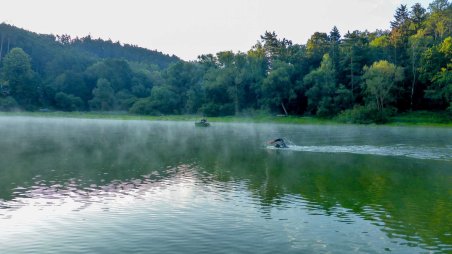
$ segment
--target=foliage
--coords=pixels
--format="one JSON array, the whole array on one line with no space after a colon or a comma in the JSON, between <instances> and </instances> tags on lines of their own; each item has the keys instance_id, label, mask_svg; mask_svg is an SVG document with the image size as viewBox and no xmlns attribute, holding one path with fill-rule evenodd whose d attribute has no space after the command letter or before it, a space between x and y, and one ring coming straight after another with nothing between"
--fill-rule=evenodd
<instances>
[{"instance_id":1,"label":"foliage","mask_svg":"<svg viewBox=\"0 0 452 254\"><path fill-rule=\"evenodd\" d=\"M424 78L432 82L425 92L426 97L436 102L443 107L449 107L450 111L452 108L452 37L448 36L441 44L429 49L424 53L423 58L424 63L429 63L428 67L421 70Z\"/></svg>"},{"instance_id":2,"label":"foliage","mask_svg":"<svg viewBox=\"0 0 452 254\"><path fill-rule=\"evenodd\" d=\"M12 97L16 99L20 105L26 108L30 108L37 104L38 98L38 89L34 79L35 74L32 70L31 65L31 60L28 54L25 53L22 49L18 48L13 48L5 57L3 60L3 78L7 81L3 84L7 86L10 93Z\"/></svg>"},{"instance_id":3,"label":"foliage","mask_svg":"<svg viewBox=\"0 0 452 254\"><path fill-rule=\"evenodd\" d=\"M294 71L294 66L290 64L278 61L274 65L273 69L263 81L262 86L262 92L264 99L264 104L269 108L274 110L279 108L285 103L290 102L295 96L295 89L293 84L292 78Z\"/></svg>"},{"instance_id":4,"label":"foliage","mask_svg":"<svg viewBox=\"0 0 452 254\"><path fill-rule=\"evenodd\" d=\"M426 96L431 99L444 101L444 103L449 103L449 110L452 110L452 63L449 63L446 68L442 68L441 71L436 74L435 75L432 80L432 85L429 90L426 91Z\"/></svg>"},{"instance_id":5,"label":"foliage","mask_svg":"<svg viewBox=\"0 0 452 254\"><path fill-rule=\"evenodd\" d=\"M89 101L90 106L92 110L99 110L104 111L113 110L115 105L115 100L114 91L110 83L107 79L101 78L97 81L97 84L93 91L94 98L93 99Z\"/></svg>"},{"instance_id":6,"label":"foliage","mask_svg":"<svg viewBox=\"0 0 452 254\"><path fill-rule=\"evenodd\" d=\"M73 95L64 93L62 92L58 92L55 96L55 100L56 104L61 110L66 111L77 111L83 109L84 107L82 99Z\"/></svg>"},{"instance_id":7,"label":"foliage","mask_svg":"<svg viewBox=\"0 0 452 254\"><path fill-rule=\"evenodd\" d=\"M396 9L388 30L364 31L348 31L342 35L335 25L329 33L315 32L305 44L297 44L288 39L279 37L275 31L266 31L248 52L238 52L226 51L199 56L196 61L182 61L176 57L131 45L91 37L73 38L68 35L40 35L5 24L0 24L0 88L1 110L37 110L44 107L50 110L70 111L74 110L119 111L151 115L186 114L203 114L207 116L217 116L246 115L255 112L266 112L277 115L312 115L331 118L336 116L356 122L385 122L393 112L403 112L413 110L452 111L451 84L452 7L449 0L435 0L426 8L419 4L411 6L401 5Z\"/></svg>"},{"instance_id":8,"label":"foliage","mask_svg":"<svg viewBox=\"0 0 452 254\"><path fill-rule=\"evenodd\" d=\"M129 110L129 112L135 114L150 115L154 115L158 114L154 111L153 112L152 103L149 97L147 98L139 99L135 102L133 104Z\"/></svg>"},{"instance_id":9,"label":"foliage","mask_svg":"<svg viewBox=\"0 0 452 254\"><path fill-rule=\"evenodd\" d=\"M379 115L376 119L382 120L386 118L387 114L387 107L396 99L394 92L397 88L395 83L402 81L404 77L403 70L401 67L398 67L386 61L382 60L374 63L371 67L364 67L364 73L363 77L365 81L365 86L364 91L367 96L367 103L371 108L375 108Z\"/></svg>"},{"instance_id":10,"label":"foliage","mask_svg":"<svg viewBox=\"0 0 452 254\"><path fill-rule=\"evenodd\" d=\"M10 111L14 110L18 108L18 103L10 96L6 96L8 97L0 97L0 111Z\"/></svg>"},{"instance_id":11,"label":"foliage","mask_svg":"<svg viewBox=\"0 0 452 254\"><path fill-rule=\"evenodd\" d=\"M181 113L177 107L179 102L177 94L168 86L157 86L152 88L150 99L151 107L155 113L156 112L163 114L174 114Z\"/></svg>"},{"instance_id":12,"label":"foliage","mask_svg":"<svg viewBox=\"0 0 452 254\"><path fill-rule=\"evenodd\" d=\"M350 123L364 124L377 123L385 123L389 121L390 116L394 115L394 108L387 108L383 109L383 112L379 110L373 105L364 105L366 106L359 105L355 105L352 109L348 109L341 112L336 118L339 122Z\"/></svg>"},{"instance_id":13,"label":"foliage","mask_svg":"<svg viewBox=\"0 0 452 254\"><path fill-rule=\"evenodd\" d=\"M307 89L306 95L308 98L308 105L313 113L315 113L320 116L334 116L340 111L348 107L351 101L351 94L343 85L339 86L336 82L335 77L336 75L332 60L327 53L325 54L322 61L321 66L304 77L304 84Z\"/></svg>"}]
</instances>

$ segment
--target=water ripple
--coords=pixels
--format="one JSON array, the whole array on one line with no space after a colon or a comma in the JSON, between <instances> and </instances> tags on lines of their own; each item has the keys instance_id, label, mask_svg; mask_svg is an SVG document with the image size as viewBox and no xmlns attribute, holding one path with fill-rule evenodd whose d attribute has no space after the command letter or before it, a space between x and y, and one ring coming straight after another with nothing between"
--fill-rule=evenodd
<instances>
[{"instance_id":1,"label":"water ripple","mask_svg":"<svg viewBox=\"0 0 452 254\"><path fill-rule=\"evenodd\" d=\"M268 146L267 149L278 150L283 150L303 152L332 153L347 153L368 155L389 156L401 156L419 159L452 161L452 147L448 146L443 148L439 147L431 147L399 145L389 146L354 145L328 146L301 146L293 145L283 149Z\"/></svg>"},{"instance_id":2,"label":"water ripple","mask_svg":"<svg viewBox=\"0 0 452 254\"><path fill-rule=\"evenodd\" d=\"M436 247L424 243L419 235L404 235L404 224L390 217L385 209L380 205L365 206L360 216L336 203L327 210L318 203L299 195L289 194L283 195L270 206L263 204L258 196L254 196L247 191L248 185L246 181L235 180L227 182L205 181L207 176L197 170L196 166L183 164L166 170L173 174L164 178L153 178L154 173L125 181L116 180L104 185L86 184L78 179L73 179L64 184L39 185L29 189L17 187L25 195L8 202L0 202L3 211L0 215L1 237L7 237L8 243L0 248L6 251L14 249L19 253L38 250L49 253L69 252L82 253L98 251L112 253L134 252L145 253L151 250L161 253L174 253L183 249L185 253L250 253L254 252L269 253L332 252L380 252L385 248L398 252L405 252L409 246L410 251L431 250L435 251L448 250L449 245L441 246L441 241L436 240Z\"/></svg>"}]
</instances>

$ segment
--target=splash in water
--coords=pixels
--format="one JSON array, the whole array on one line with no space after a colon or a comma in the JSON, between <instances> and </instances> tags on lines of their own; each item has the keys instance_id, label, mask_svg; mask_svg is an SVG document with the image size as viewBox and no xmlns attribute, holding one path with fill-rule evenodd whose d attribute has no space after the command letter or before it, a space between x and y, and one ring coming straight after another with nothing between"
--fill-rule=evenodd
<instances>
[{"instance_id":1,"label":"splash in water","mask_svg":"<svg viewBox=\"0 0 452 254\"><path fill-rule=\"evenodd\" d=\"M304 146L290 145L285 150L301 152L333 153L347 153L368 155L389 156L403 156L418 159L428 159L435 160L452 161L452 146L448 146L443 148L433 147L419 147L403 145L385 146L360 145L320 146ZM280 149L273 146L267 146L268 149Z\"/></svg>"}]
</instances>

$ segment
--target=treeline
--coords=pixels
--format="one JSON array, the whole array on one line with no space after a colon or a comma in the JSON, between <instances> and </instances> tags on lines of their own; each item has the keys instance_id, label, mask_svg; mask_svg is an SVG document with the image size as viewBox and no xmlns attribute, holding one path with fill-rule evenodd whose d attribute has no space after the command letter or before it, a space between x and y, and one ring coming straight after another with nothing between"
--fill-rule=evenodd
<instances>
[{"instance_id":1,"label":"treeline","mask_svg":"<svg viewBox=\"0 0 452 254\"><path fill-rule=\"evenodd\" d=\"M346 121L359 122L382 122L393 113L414 110L452 110L452 7L448 0L435 0L426 9L419 4L411 6L401 5L396 11L389 30L347 32L342 36L335 26L329 33L314 33L305 45L292 43L289 39L279 38L275 32L266 32L247 53L228 51L199 56L197 61L187 62L133 46L119 44L88 37L72 39L68 36L33 35L33 38L16 37L17 44L1 60L1 88L0 109L5 110L16 108L31 110L46 108L57 110L99 110L104 111L121 110L139 114L202 114L208 116L251 114L266 112L281 114L314 115L325 117L338 117ZM0 36L6 38L3 27L10 27L3 24L0 28ZM3 38L1 53L6 52Z\"/></svg>"},{"instance_id":2,"label":"treeline","mask_svg":"<svg viewBox=\"0 0 452 254\"><path fill-rule=\"evenodd\" d=\"M135 98L145 97L149 95L153 84L161 83L160 73L170 65L180 61L179 57L166 55L159 52L146 49L134 45L122 44L108 40L94 39L89 36L81 38L72 38L68 35L44 35L34 33L3 23L0 26L0 110L28 110L32 111L41 110L85 111L90 110L128 110Z\"/></svg>"}]
</instances>

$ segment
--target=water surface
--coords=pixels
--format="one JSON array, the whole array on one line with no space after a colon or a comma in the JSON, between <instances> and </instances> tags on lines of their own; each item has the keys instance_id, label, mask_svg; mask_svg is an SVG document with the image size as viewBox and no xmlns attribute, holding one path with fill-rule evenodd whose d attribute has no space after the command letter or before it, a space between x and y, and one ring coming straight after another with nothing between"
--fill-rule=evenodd
<instances>
[{"instance_id":1,"label":"water surface","mask_svg":"<svg viewBox=\"0 0 452 254\"><path fill-rule=\"evenodd\" d=\"M215 124L208 128L196 128L192 122L164 122L0 117L0 253L300 253L379 253L389 251L399 253L452 252L452 131L447 128L287 125L265 124ZM267 148L266 141L276 137L285 137L291 145L288 150Z\"/></svg>"}]
</instances>

